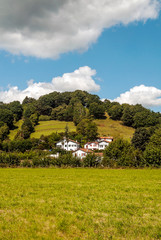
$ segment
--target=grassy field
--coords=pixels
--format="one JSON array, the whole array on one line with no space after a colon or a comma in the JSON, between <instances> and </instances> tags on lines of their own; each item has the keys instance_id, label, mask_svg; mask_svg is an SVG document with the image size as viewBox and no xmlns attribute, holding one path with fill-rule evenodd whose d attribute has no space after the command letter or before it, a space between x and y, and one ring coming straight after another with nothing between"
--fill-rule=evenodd
<instances>
[{"instance_id":1,"label":"grassy field","mask_svg":"<svg viewBox=\"0 0 161 240\"><path fill-rule=\"evenodd\" d=\"M123 126L120 121L116 121L109 119L109 116L107 116L107 119L103 120L95 120L96 123L98 127L98 131L100 136L112 136L115 138L122 137L122 138L130 140L132 138L134 131L134 129L129 127ZM52 120L50 121L40 121L38 125L35 127L35 132L31 134L31 137L39 138L42 134L45 136L49 135L54 132L61 132L65 131L65 128L66 124L68 125L69 129L69 131L76 131L76 127L75 127L73 122L69 122Z\"/></svg>"},{"instance_id":2,"label":"grassy field","mask_svg":"<svg viewBox=\"0 0 161 240\"><path fill-rule=\"evenodd\" d=\"M121 121L115 121L111 119L110 119L108 115L105 115L108 117L104 120L95 120L96 123L98 127L98 131L100 136L113 136L114 138L118 138L120 137L129 140L132 138L134 131L134 129L130 127L124 126L123 126Z\"/></svg>"},{"instance_id":3,"label":"grassy field","mask_svg":"<svg viewBox=\"0 0 161 240\"><path fill-rule=\"evenodd\" d=\"M40 138L41 135L47 136L54 132L64 132L65 130L66 125L68 125L69 131L76 131L76 127L75 127L73 122L68 122L62 121L52 120L50 121L41 121L38 123L40 124L35 127L35 132L31 134L31 139L32 137L36 138Z\"/></svg>"},{"instance_id":4,"label":"grassy field","mask_svg":"<svg viewBox=\"0 0 161 240\"><path fill-rule=\"evenodd\" d=\"M15 239L21 240L36 239L50 240L67 239L83 240L124 239L132 240L135 239L142 240L161 239L161 170L119 170L97 169L0 169L0 239L6 240Z\"/></svg>"},{"instance_id":5,"label":"grassy field","mask_svg":"<svg viewBox=\"0 0 161 240\"><path fill-rule=\"evenodd\" d=\"M19 121L15 123L15 125L17 128L13 130L10 131L9 135L9 139L12 140L13 140L17 133L21 128L23 121L24 120L19 120Z\"/></svg>"}]
</instances>

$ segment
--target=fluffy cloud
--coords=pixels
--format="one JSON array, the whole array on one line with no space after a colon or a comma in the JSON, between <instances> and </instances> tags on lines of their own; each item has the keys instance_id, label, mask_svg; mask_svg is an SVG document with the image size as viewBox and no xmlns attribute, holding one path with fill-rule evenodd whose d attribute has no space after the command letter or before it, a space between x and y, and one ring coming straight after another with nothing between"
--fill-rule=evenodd
<instances>
[{"instance_id":1,"label":"fluffy cloud","mask_svg":"<svg viewBox=\"0 0 161 240\"><path fill-rule=\"evenodd\" d=\"M100 90L100 86L96 84L93 78L96 74L96 71L87 66L84 67L81 67L73 72L71 73L66 73L61 77L57 77L52 79L52 81L48 83L46 82L42 82L36 83L32 80L31 79L28 83L28 87L24 90L19 90L17 86L11 87L9 87L9 90L0 92L0 101L7 103L15 100L19 100L21 103L26 96L31 97L38 99L41 95L47 94L54 91L60 91L58 92L67 91L73 91L78 89L80 90L84 90L90 92L96 92Z\"/></svg>"},{"instance_id":2,"label":"fluffy cloud","mask_svg":"<svg viewBox=\"0 0 161 240\"><path fill-rule=\"evenodd\" d=\"M104 29L119 24L127 24L136 21L145 21L150 18L153 19L157 17L160 10L159 0L92 0L30 0L7 0L1 1L0 10L0 48L8 51L14 54L22 54L28 56L34 56L44 58L56 58L62 53L76 50L80 51L88 49L89 45L96 41Z\"/></svg>"},{"instance_id":3,"label":"fluffy cloud","mask_svg":"<svg viewBox=\"0 0 161 240\"><path fill-rule=\"evenodd\" d=\"M134 104L141 104L146 107L152 107L161 106L161 90L154 87L150 87L142 85L138 86L136 86L132 88L128 91L120 95L120 96L113 100L118 102L121 104L125 103Z\"/></svg>"}]
</instances>

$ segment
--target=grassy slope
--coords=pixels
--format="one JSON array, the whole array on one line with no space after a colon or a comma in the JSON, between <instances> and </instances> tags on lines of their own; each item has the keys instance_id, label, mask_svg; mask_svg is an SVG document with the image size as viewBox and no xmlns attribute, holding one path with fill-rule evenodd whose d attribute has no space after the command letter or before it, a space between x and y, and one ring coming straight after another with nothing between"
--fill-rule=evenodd
<instances>
[{"instance_id":1,"label":"grassy slope","mask_svg":"<svg viewBox=\"0 0 161 240\"><path fill-rule=\"evenodd\" d=\"M107 119L103 120L95 120L95 121L98 126L98 131L100 136L112 136L115 138L122 137L129 140L132 136L134 132L134 129L129 127L123 126L121 122L122 121L115 121L110 119L108 115L107 114ZM73 122L69 122L52 120L50 121L40 121L38 125L35 127L35 132L31 134L31 137L38 138L42 135L46 136L49 135L54 132L61 132L65 131L66 124L68 125L69 129L69 131L76 131L76 127L75 127ZM17 132L20 128L22 124L22 119L15 124L18 128L14 130L10 131L9 137L12 141Z\"/></svg>"},{"instance_id":2,"label":"grassy slope","mask_svg":"<svg viewBox=\"0 0 161 240\"><path fill-rule=\"evenodd\" d=\"M0 185L0 239L7 240L11 239L14 240L21 239L25 240L32 239L54 240L63 239L82 239L87 240L120 239L141 240L161 239L160 217L161 215L161 190L160 186L161 178L161 170L117 170L95 169L0 169L0 174L1 178Z\"/></svg>"},{"instance_id":3,"label":"grassy slope","mask_svg":"<svg viewBox=\"0 0 161 240\"><path fill-rule=\"evenodd\" d=\"M19 129L20 131L23 121L24 120L19 120L15 125L17 128L13 130L10 131L9 135L9 139L12 140L13 140L16 135L18 131Z\"/></svg>"},{"instance_id":4,"label":"grassy slope","mask_svg":"<svg viewBox=\"0 0 161 240\"><path fill-rule=\"evenodd\" d=\"M134 129L130 127L124 126L123 126L121 121L115 121L109 118L108 114L107 116L107 119L103 120L95 120L95 121L98 126L98 131L100 136L114 136L112 137L117 138L121 137L125 139L130 140L132 138L134 131Z\"/></svg>"},{"instance_id":5,"label":"grassy slope","mask_svg":"<svg viewBox=\"0 0 161 240\"><path fill-rule=\"evenodd\" d=\"M40 138L41 134L42 135L46 136L49 135L54 132L64 132L65 130L66 125L68 125L69 131L75 131L76 129L76 127L75 127L73 122L68 122L62 121L52 120L50 121L41 121L38 123L40 124L35 127L35 132L31 134L31 139L32 137L36 138Z\"/></svg>"}]
</instances>

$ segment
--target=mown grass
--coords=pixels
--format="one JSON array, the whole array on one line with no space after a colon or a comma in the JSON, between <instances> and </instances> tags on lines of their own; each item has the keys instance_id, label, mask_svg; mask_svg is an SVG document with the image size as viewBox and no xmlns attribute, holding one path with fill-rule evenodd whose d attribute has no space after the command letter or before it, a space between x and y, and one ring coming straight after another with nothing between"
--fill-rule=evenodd
<instances>
[{"instance_id":1,"label":"mown grass","mask_svg":"<svg viewBox=\"0 0 161 240\"><path fill-rule=\"evenodd\" d=\"M52 120L50 121L41 121L40 120L39 125L35 126L35 132L31 134L31 139L32 137L36 138L40 138L41 135L47 136L53 133L53 132L57 132L57 133L66 131L65 130L65 128L67 124L70 132L75 131L76 131L76 128L73 122L68 122L62 121Z\"/></svg>"},{"instance_id":2,"label":"mown grass","mask_svg":"<svg viewBox=\"0 0 161 240\"><path fill-rule=\"evenodd\" d=\"M93 169L0 169L0 239L21 239L25 240L32 239L41 239L45 240L52 239L84 239L98 240L105 239L144 239L148 240L153 239L161 239L161 186L161 170L123 170Z\"/></svg>"},{"instance_id":3,"label":"mown grass","mask_svg":"<svg viewBox=\"0 0 161 240\"><path fill-rule=\"evenodd\" d=\"M122 122L120 121L115 121L111 119L110 119L108 115L107 116L106 114L107 118L103 120L95 120L96 123L98 127L98 131L100 136L112 136L116 139L121 137L121 138L129 140L132 138L134 131L134 129L133 128L122 125Z\"/></svg>"},{"instance_id":4,"label":"mown grass","mask_svg":"<svg viewBox=\"0 0 161 240\"><path fill-rule=\"evenodd\" d=\"M10 140L13 140L17 133L21 128L23 121L22 119L20 120L14 124L17 128L15 128L15 129L10 131L9 136L8 136Z\"/></svg>"}]
</instances>

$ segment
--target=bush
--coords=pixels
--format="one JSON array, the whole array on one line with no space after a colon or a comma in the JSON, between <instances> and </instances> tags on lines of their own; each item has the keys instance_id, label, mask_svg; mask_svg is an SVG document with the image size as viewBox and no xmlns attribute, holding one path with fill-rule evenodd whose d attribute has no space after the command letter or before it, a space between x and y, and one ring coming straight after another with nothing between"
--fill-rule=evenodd
<instances>
[{"instance_id":1,"label":"bush","mask_svg":"<svg viewBox=\"0 0 161 240\"><path fill-rule=\"evenodd\" d=\"M97 167L99 164L98 157L93 154L88 154L84 160L83 163L84 167Z\"/></svg>"},{"instance_id":2,"label":"bush","mask_svg":"<svg viewBox=\"0 0 161 240\"><path fill-rule=\"evenodd\" d=\"M40 115L39 117L39 121L47 121L51 120L51 117L47 115Z\"/></svg>"}]
</instances>

